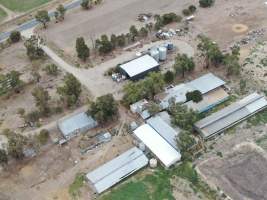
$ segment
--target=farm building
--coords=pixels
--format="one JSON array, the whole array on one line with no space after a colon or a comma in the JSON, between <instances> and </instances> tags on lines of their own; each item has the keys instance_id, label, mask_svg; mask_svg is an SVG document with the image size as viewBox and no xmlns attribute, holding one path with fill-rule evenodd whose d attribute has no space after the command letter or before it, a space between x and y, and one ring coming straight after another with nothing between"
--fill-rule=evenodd
<instances>
[{"instance_id":1,"label":"farm building","mask_svg":"<svg viewBox=\"0 0 267 200\"><path fill-rule=\"evenodd\" d=\"M89 184L93 186L97 193L101 193L110 188L124 179L139 170L144 167L148 164L148 159L142 151L136 147L134 147L129 150L105 164L94 170L86 175L87 181L88 179Z\"/></svg>"},{"instance_id":2,"label":"farm building","mask_svg":"<svg viewBox=\"0 0 267 200\"><path fill-rule=\"evenodd\" d=\"M68 140L77 135L81 133L83 133L89 130L90 129L95 128L98 124L92 117L83 112L73 116L61 121L58 123L58 127L61 132L66 140Z\"/></svg>"},{"instance_id":3,"label":"farm building","mask_svg":"<svg viewBox=\"0 0 267 200\"><path fill-rule=\"evenodd\" d=\"M166 168L168 168L173 165L177 162L180 161L181 157L180 153L167 142L160 134L149 125L148 124L144 124L136 129L134 132L134 136L143 143L144 143L147 148L157 157Z\"/></svg>"},{"instance_id":4,"label":"farm building","mask_svg":"<svg viewBox=\"0 0 267 200\"><path fill-rule=\"evenodd\" d=\"M156 97L160 102L161 107L164 109L168 108L171 100L173 100L177 103L183 103L190 108L199 112L204 112L210 109L228 99L229 96L223 87L225 84L225 82L216 76L211 73L202 76L192 81L178 85L165 91L165 92L156 96ZM190 92L197 90L201 92L203 99L201 102L196 103L192 101L187 102L186 95L189 91Z\"/></svg>"},{"instance_id":5,"label":"farm building","mask_svg":"<svg viewBox=\"0 0 267 200\"><path fill-rule=\"evenodd\" d=\"M179 151L179 150L177 146L176 139L179 133L180 132L174 129L166 122L159 116L161 115L157 115L147 120L147 124L148 124L155 130L156 130L159 135L163 138L174 148Z\"/></svg>"},{"instance_id":6,"label":"farm building","mask_svg":"<svg viewBox=\"0 0 267 200\"><path fill-rule=\"evenodd\" d=\"M260 95L256 93L254 93L237 102L201 120L195 123L195 128L201 135L204 139L208 139L222 132L236 124L242 121L260 111L267 107L267 102L263 95Z\"/></svg>"},{"instance_id":7,"label":"farm building","mask_svg":"<svg viewBox=\"0 0 267 200\"><path fill-rule=\"evenodd\" d=\"M144 78L147 74L153 71L158 71L159 69L159 63L152 57L148 55L144 55L140 57L139 57L121 65L120 64L120 69L121 73L127 77L132 80L136 80Z\"/></svg>"}]
</instances>

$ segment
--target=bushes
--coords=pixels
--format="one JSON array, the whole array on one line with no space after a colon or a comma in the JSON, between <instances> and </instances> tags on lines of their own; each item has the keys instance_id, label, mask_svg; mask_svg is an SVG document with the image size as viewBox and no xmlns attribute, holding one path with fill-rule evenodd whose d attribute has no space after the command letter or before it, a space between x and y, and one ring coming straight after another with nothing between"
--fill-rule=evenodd
<instances>
[{"instance_id":1,"label":"bushes","mask_svg":"<svg viewBox=\"0 0 267 200\"><path fill-rule=\"evenodd\" d=\"M191 15L191 13L189 9L183 9L183 11L182 11L185 16L187 16Z\"/></svg>"},{"instance_id":2,"label":"bushes","mask_svg":"<svg viewBox=\"0 0 267 200\"><path fill-rule=\"evenodd\" d=\"M214 4L215 0L199 0L200 7L207 8L205 7L210 7Z\"/></svg>"},{"instance_id":3,"label":"bushes","mask_svg":"<svg viewBox=\"0 0 267 200\"><path fill-rule=\"evenodd\" d=\"M11 43L15 43L20 41L21 39L21 33L18 31L12 31L9 37L9 38L11 42Z\"/></svg>"},{"instance_id":4,"label":"bushes","mask_svg":"<svg viewBox=\"0 0 267 200\"><path fill-rule=\"evenodd\" d=\"M169 84L173 82L174 80L175 75L174 74L173 72L168 70L164 75L164 79L165 83Z\"/></svg>"},{"instance_id":5,"label":"bushes","mask_svg":"<svg viewBox=\"0 0 267 200\"><path fill-rule=\"evenodd\" d=\"M182 11L185 16L188 16L193 14L193 12L194 14L197 8L193 5L191 5L186 9L185 9Z\"/></svg>"},{"instance_id":6,"label":"bushes","mask_svg":"<svg viewBox=\"0 0 267 200\"><path fill-rule=\"evenodd\" d=\"M49 138L49 131L45 129L42 129L38 135L37 134L37 139L40 144L42 145L46 144Z\"/></svg>"},{"instance_id":7,"label":"bushes","mask_svg":"<svg viewBox=\"0 0 267 200\"><path fill-rule=\"evenodd\" d=\"M54 64L49 64L48 66L47 64L44 70L44 72L45 70L48 75L57 76L58 74L58 67Z\"/></svg>"}]
</instances>

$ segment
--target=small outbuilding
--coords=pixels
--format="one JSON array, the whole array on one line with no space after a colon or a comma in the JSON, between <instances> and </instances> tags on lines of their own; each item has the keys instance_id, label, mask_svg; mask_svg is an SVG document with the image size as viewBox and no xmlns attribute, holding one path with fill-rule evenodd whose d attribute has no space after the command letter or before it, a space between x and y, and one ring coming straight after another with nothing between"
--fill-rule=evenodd
<instances>
[{"instance_id":1,"label":"small outbuilding","mask_svg":"<svg viewBox=\"0 0 267 200\"><path fill-rule=\"evenodd\" d=\"M244 120L258 112L266 108L267 108L267 102L263 95L257 94L258 93L254 93L250 95L237 102L230 105L219 111L214 113L207 117L195 123L195 128L205 140L213 137L218 134L221 133L227 129Z\"/></svg>"},{"instance_id":2,"label":"small outbuilding","mask_svg":"<svg viewBox=\"0 0 267 200\"><path fill-rule=\"evenodd\" d=\"M121 181L137 171L144 167L148 164L148 159L144 153L139 149L137 147L133 147L119 156L110 161L96 169L86 175L86 178L91 186L93 187L98 194L101 193L110 188Z\"/></svg>"},{"instance_id":3,"label":"small outbuilding","mask_svg":"<svg viewBox=\"0 0 267 200\"><path fill-rule=\"evenodd\" d=\"M154 71L158 71L160 66L158 62L152 57L151 56L147 54L140 57L134 59L119 66L121 73L127 77L132 80L136 80L144 78L147 74Z\"/></svg>"},{"instance_id":4,"label":"small outbuilding","mask_svg":"<svg viewBox=\"0 0 267 200\"><path fill-rule=\"evenodd\" d=\"M66 140L68 140L77 135L81 133L83 133L91 129L96 127L99 124L90 116L89 116L84 112L83 112L58 122L58 127L61 132Z\"/></svg>"}]
</instances>

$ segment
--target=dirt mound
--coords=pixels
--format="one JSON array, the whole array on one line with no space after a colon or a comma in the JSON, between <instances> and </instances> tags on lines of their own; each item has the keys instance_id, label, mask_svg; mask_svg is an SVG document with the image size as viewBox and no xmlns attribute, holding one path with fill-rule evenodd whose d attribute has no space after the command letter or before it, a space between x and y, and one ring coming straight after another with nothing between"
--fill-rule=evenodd
<instances>
[{"instance_id":1,"label":"dirt mound","mask_svg":"<svg viewBox=\"0 0 267 200\"><path fill-rule=\"evenodd\" d=\"M234 24L232 27L232 31L236 33L244 33L248 31L248 26L247 26L243 24Z\"/></svg>"}]
</instances>

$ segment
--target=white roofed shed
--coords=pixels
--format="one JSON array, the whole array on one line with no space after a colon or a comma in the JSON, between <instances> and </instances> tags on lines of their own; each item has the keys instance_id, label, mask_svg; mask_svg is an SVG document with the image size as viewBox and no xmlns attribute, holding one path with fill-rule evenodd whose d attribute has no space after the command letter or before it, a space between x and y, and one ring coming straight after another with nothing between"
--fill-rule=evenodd
<instances>
[{"instance_id":1,"label":"white roofed shed","mask_svg":"<svg viewBox=\"0 0 267 200\"><path fill-rule=\"evenodd\" d=\"M181 160L181 154L175 149L161 136L149 125L148 124L144 124L136 129L134 132L134 134L140 141L144 143L147 148L157 157L166 168L168 168L177 162Z\"/></svg>"}]
</instances>

